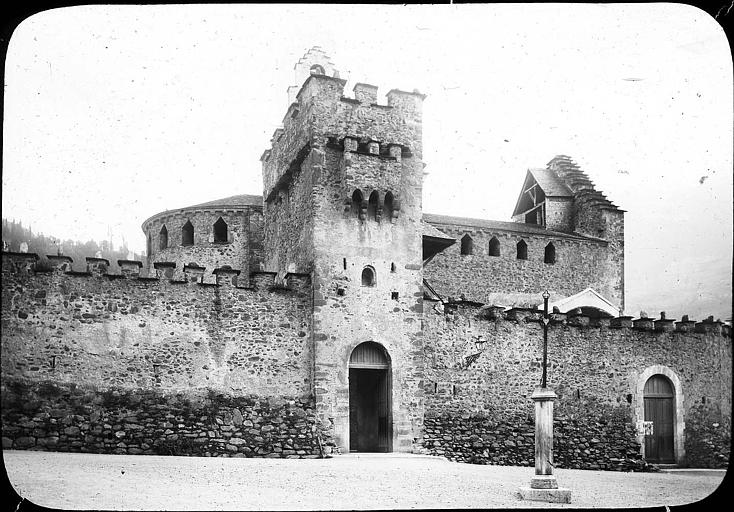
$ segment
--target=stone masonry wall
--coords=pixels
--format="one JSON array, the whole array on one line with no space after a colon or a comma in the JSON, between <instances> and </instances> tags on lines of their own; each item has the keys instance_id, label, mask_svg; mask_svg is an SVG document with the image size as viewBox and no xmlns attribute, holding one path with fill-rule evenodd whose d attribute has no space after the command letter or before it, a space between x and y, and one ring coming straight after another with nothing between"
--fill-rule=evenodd
<instances>
[{"instance_id":1,"label":"stone masonry wall","mask_svg":"<svg viewBox=\"0 0 734 512\"><path fill-rule=\"evenodd\" d=\"M55 451L100 453L289 458L315 458L323 456L313 412L313 401L309 398L276 398L253 395L239 395L200 389L162 393L157 389L125 389L103 390L92 387L52 381L35 382L4 378L2 386L3 449L25 449Z\"/></svg>"},{"instance_id":2,"label":"stone masonry wall","mask_svg":"<svg viewBox=\"0 0 734 512\"><path fill-rule=\"evenodd\" d=\"M421 147L421 94L392 90L387 95L387 105L376 104L377 88L362 83L355 87L355 98L343 97L344 80L316 75L308 77L283 119L283 128L275 131L271 147L262 154L267 223L265 245L267 268L281 272L293 265L297 271L314 270L314 380L317 410L322 426L330 430L339 449L349 450L349 357L356 345L371 340L384 346L392 362L392 444L395 451L410 451L419 436L423 417L420 385L422 370L422 343L420 319L422 300L420 217L422 176ZM378 191L380 208L388 191L392 192L399 215L366 218L350 210L354 189L362 190L364 211L371 191ZM361 285L361 272L368 265L378 274L373 286Z\"/></svg>"},{"instance_id":3,"label":"stone masonry wall","mask_svg":"<svg viewBox=\"0 0 734 512\"><path fill-rule=\"evenodd\" d=\"M209 392L229 397L243 416L254 418L266 402L293 403L308 421L313 411L311 323L311 287L308 275L286 275L286 287L274 286L274 274L254 273L251 287L244 277L235 285L236 271L223 270L216 273L218 285L201 285L199 273L186 273L187 281L168 280L158 270L159 278L138 278L135 274L105 275L102 268L90 264L90 272L63 272L60 267L46 274L32 271L32 255L3 255L2 301L2 385L35 385L45 381L66 388L73 383L83 389L94 403L105 393L118 393L132 400L136 394L146 394L155 405L156 412L138 404L130 414L144 413L148 423L157 421L167 414L178 415L175 405L168 409L166 397ZM31 422L47 422L39 428L51 431L45 413L51 408L69 409L72 403L67 392L59 398L38 391L39 406L28 413L3 405L3 431L16 426L15 437L28 437ZM176 428L163 429L165 439L174 434L201 434L199 422L211 421L212 415L193 413ZM66 426L81 425L92 421L88 407ZM101 409L98 414L109 414L111 426L120 413ZM246 435L244 445L254 452L265 444L252 445ZM193 420L199 416L210 416L209 420Z\"/></svg>"},{"instance_id":4,"label":"stone masonry wall","mask_svg":"<svg viewBox=\"0 0 734 512\"><path fill-rule=\"evenodd\" d=\"M643 398L639 393L641 376L646 369L656 365L666 366L679 377L683 401L682 406L687 464L722 467L728 461L731 406L731 329L722 332L718 324L697 323L697 333L682 322L678 331L653 331L653 321L639 323L639 327L610 327L607 321L596 327L589 326L589 318L558 315L549 327L548 346L548 385L559 395L555 407L555 460L557 466L596 469L627 469L645 467L641 459L638 410ZM538 313L510 311L511 319L505 319L499 309L458 304L454 306L425 301L424 307L426 420L424 447L430 453L445 455L452 459L488 463L533 464L533 405L529 395L540 384L543 335ZM704 396L707 408L699 406Z\"/></svg>"},{"instance_id":5,"label":"stone masonry wall","mask_svg":"<svg viewBox=\"0 0 734 512\"><path fill-rule=\"evenodd\" d=\"M248 207L239 209L200 209L159 215L148 221L143 228L147 236L151 237L150 252L146 261L146 270L152 272L154 262L174 262L181 273L184 266L193 263L206 268L207 279L213 282L212 271L216 268L226 265L239 269L246 275L251 271L258 271L262 257L256 246L262 244L261 240L263 236L261 221L258 225L257 217L262 217L262 208ZM214 223L221 217L227 224L227 232L228 238L226 242L214 242ZM194 244L182 246L182 227L189 220L194 228ZM166 249L160 249L160 230L165 225L168 232L168 243Z\"/></svg>"},{"instance_id":6,"label":"stone masonry wall","mask_svg":"<svg viewBox=\"0 0 734 512\"><path fill-rule=\"evenodd\" d=\"M548 289L553 296L570 296L590 286L617 305L623 300L615 278L610 278L610 274L616 275L614 266L605 264L610 256L609 246L606 242L556 236L494 230L470 226L431 223L440 230L457 239L456 243L435 256L424 268L424 277L442 297L459 297L463 294L466 299L493 305L493 294L522 293L539 294ZM473 255L462 255L460 240L467 233L473 238ZM545 248L550 241L555 245L556 261L553 265L544 263ZM494 235L500 243L501 248L500 257L488 256L489 242ZM527 245L528 260L517 260L516 244L523 239Z\"/></svg>"},{"instance_id":7,"label":"stone masonry wall","mask_svg":"<svg viewBox=\"0 0 734 512\"><path fill-rule=\"evenodd\" d=\"M312 178L310 168L306 165L300 165L298 169L294 169L291 179L271 198L265 203L265 267L267 271L284 272L308 272L312 271L313 253L312 233L313 229L313 208L311 196L312 188Z\"/></svg>"}]
</instances>

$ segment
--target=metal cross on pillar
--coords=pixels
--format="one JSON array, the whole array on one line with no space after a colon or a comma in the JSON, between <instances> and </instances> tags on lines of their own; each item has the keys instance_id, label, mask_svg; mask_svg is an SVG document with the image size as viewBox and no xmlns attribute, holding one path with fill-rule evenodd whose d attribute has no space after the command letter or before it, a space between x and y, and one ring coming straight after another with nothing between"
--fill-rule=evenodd
<instances>
[{"instance_id":1,"label":"metal cross on pillar","mask_svg":"<svg viewBox=\"0 0 734 512\"><path fill-rule=\"evenodd\" d=\"M548 308L549 292L545 291L542 296L544 300L544 310L542 319L543 331L543 349L541 386L535 389L531 397L535 405L535 475L531 478L530 487L520 487L520 494L523 499L529 500L562 503L570 503L571 493L570 489L564 488L559 488L553 471L553 404L557 396L553 391L547 388L547 339L549 319Z\"/></svg>"}]
</instances>

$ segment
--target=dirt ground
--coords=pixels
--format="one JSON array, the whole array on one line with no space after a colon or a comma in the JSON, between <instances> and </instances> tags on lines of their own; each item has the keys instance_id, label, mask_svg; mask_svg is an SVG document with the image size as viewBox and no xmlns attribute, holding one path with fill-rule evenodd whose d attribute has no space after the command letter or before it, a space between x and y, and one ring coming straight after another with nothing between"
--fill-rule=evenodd
<instances>
[{"instance_id":1,"label":"dirt ground","mask_svg":"<svg viewBox=\"0 0 734 512\"><path fill-rule=\"evenodd\" d=\"M19 495L37 505L62 509L125 510L300 510L440 508L539 508L641 507L688 504L702 499L717 489L725 474L723 470L679 471L668 473L627 473L557 469L556 474L560 486L572 489L572 504L564 505L522 501L517 487L528 485L534 468L461 464L434 457L396 454L339 456L329 459L298 460L78 454L31 451L4 451L3 456L9 480Z\"/></svg>"}]
</instances>

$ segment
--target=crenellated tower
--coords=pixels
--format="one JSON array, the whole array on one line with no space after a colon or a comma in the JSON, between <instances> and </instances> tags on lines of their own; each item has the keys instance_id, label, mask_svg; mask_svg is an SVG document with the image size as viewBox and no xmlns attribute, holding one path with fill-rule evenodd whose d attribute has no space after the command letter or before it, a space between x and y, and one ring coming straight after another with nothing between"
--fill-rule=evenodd
<instances>
[{"instance_id":1,"label":"crenellated tower","mask_svg":"<svg viewBox=\"0 0 734 512\"><path fill-rule=\"evenodd\" d=\"M313 383L318 415L342 451L409 451L420 436L423 416L422 389L422 245L420 228L422 213L422 93L389 90L386 104L377 103L377 86L361 83L354 85L354 97L344 97L345 81L334 75L333 66L319 49L309 51L296 67L310 70L271 141L272 145L262 156L264 191L265 247L266 271L312 273L314 289L313 337L314 349Z\"/></svg>"}]
</instances>

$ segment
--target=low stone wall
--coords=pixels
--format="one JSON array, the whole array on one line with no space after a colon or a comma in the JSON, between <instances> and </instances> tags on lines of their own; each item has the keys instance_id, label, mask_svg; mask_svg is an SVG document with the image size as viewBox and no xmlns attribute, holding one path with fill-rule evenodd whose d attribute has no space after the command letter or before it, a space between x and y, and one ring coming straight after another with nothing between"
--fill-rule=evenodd
<instances>
[{"instance_id":1,"label":"low stone wall","mask_svg":"<svg viewBox=\"0 0 734 512\"><path fill-rule=\"evenodd\" d=\"M717 406L699 404L689 409L686 420L686 438L685 443L688 465L693 467L714 468L727 468L729 462L731 442L731 418L724 417Z\"/></svg>"},{"instance_id":2,"label":"low stone wall","mask_svg":"<svg viewBox=\"0 0 734 512\"><path fill-rule=\"evenodd\" d=\"M556 467L563 468L628 471L653 471L655 467L642 460L639 443L635 439L635 430L630 420L628 409L623 407L611 407L585 402L558 407L554 420L554 463ZM427 414L424 421L425 432L423 445L427 453L446 457L450 460L479 464L534 466L534 418L531 404L528 405L528 414L502 418L501 414Z\"/></svg>"},{"instance_id":3,"label":"low stone wall","mask_svg":"<svg viewBox=\"0 0 734 512\"><path fill-rule=\"evenodd\" d=\"M23 449L70 452L282 458L317 458L322 456L321 439L315 423L312 397L300 398L262 398L255 396L232 396L210 390L196 390L176 392L147 389L124 389L104 390L48 381L34 382L6 379L2 386L2 449Z\"/></svg>"}]
</instances>

